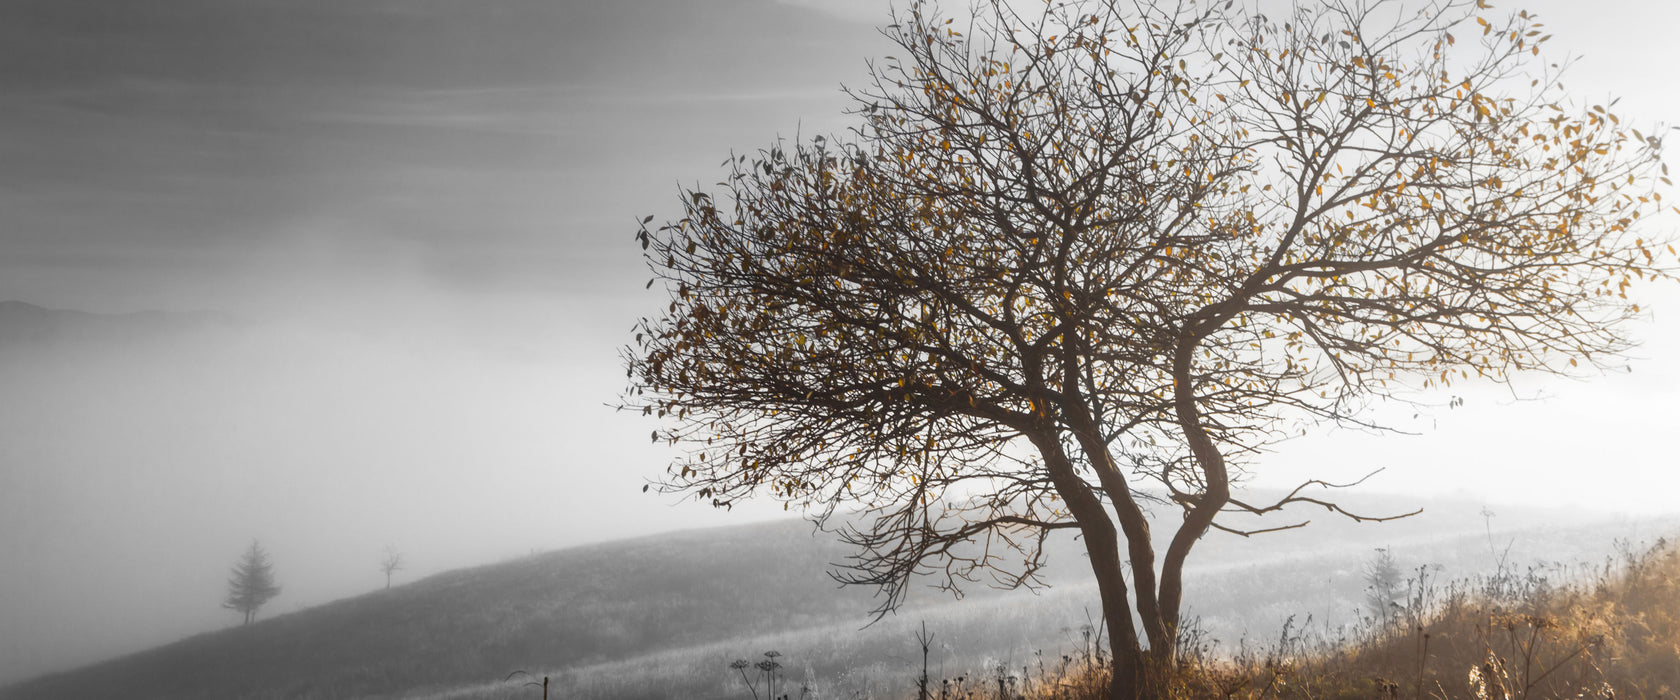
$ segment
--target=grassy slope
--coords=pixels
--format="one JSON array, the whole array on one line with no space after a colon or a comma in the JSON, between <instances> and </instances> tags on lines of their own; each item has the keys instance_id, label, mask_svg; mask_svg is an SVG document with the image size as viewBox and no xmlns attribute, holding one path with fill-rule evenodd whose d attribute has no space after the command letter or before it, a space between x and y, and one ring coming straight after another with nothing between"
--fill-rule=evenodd
<instances>
[{"instance_id":1,"label":"grassy slope","mask_svg":"<svg viewBox=\"0 0 1680 700\"><path fill-rule=\"evenodd\" d=\"M120 659L14 686L0 693L7 700L34 698L106 698L119 687L125 698L342 697L492 680L520 668L581 665L724 637L750 635L777 626L797 626L868 608L866 591L837 593L820 571L839 556L830 539L812 539L807 523L789 522L692 532L570 549L477 568L449 572L407 585L196 637Z\"/></svg>"},{"instance_id":2,"label":"grassy slope","mask_svg":"<svg viewBox=\"0 0 1680 700\"><path fill-rule=\"evenodd\" d=\"M1086 608L1095 602L1074 542L1060 541L1051 555L1057 587L1040 595L979 591L959 603L935 591L919 592L901 614L861 631L873 602L867 589L838 589L823 572L847 553L830 535L814 535L804 522L788 521L673 534L571 549L442 574L415 583L196 637L131 656L0 690L3 699L62 698L125 698L393 697L496 698L533 696L530 690L502 679L515 669L552 677L568 698L734 697L746 694L726 668L729 661L778 649L790 678L820 686L827 695L892 697L914 678L912 629L925 619L936 636L933 672L951 677L982 667L1058 666L1061 655L1080 647ZM1359 565L1376 545L1393 543L1403 562L1453 563L1489 558L1485 535L1465 535L1476 505L1435 503L1436 518L1401 525L1353 527L1334 524L1259 542L1212 535L1201 550L1188 598L1230 650L1245 628L1269 638L1287 615L1316 604L1319 615L1352 609L1360 595ZM1596 557L1626 527L1509 534L1549 559ZM1531 558L1519 548L1514 560Z\"/></svg>"},{"instance_id":3,"label":"grassy slope","mask_svg":"<svg viewBox=\"0 0 1680 700\"><path fill-rule=\"evenodd\" d=\"M1536 570L1505 569L1504 574L1434 587L1431 604L1391 626L1370 626L1351 638L1340 640L1295 639L1234 659L1201 658L1180 671L1174 697L1200 698L1351 700L1370 698L1456 700L1582 698L1655 700L1680 698L1680 546L1661 538L1644 550L1628 546L1579 579L1561 584ZM1046 687L1009 700L1080 700L1097 697L1095 693L1068 694ZM1087 675L1086 687L1100 686L1102 672Z\"/></svg>"},{"instance_id":4,"label":"grassy slope","mask_svg":"<svg viewBox=\"0 0 1680 700\"><path fill-rule=\"evenodd\" d=\"M1415 694L1443 698L1509 697L1514 698L1677 698L1680 694L1680 548L1663 541L1650 550L1628 553L1625 560L1613 562L1599 578L1562 588L1520 576L1497 585L1446 596L1436 614L1410 633L1399 631L1319 660L1324 676L1315 682L1346 697L1355 697L1365 679L1386 678ZM1310 692L1299 696L1334 697L1334 692ZM1303 678L1296 685L1314 685Z\"/></svg>"}]
</instances>

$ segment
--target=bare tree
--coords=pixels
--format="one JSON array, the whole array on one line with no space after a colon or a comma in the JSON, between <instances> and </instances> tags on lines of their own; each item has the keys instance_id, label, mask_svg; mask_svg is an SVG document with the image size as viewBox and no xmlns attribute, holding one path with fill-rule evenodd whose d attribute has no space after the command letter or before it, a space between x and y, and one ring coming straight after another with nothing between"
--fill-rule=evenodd
<instances>
[{"instance_id":1,"label":"bare tree","mask_svg":"<svg viewBox=\"0 0 1680 700\"><path fill-rule=\"evenodd\" d=\"M397 571L403 569L405 564L403 554L393 546L387 546L385 549L385 555L380 564L380 570L386 575L386 590L390 588L392 575Z\"/></svg>"},{"instance_id":2,"label":"bare tree","mask_svg":"<svg viewBox=\"0 0 1680 700\"><path fill-rule=\"evenodd\" d=\"M725 507L753 494L777 498L825 523L843 506L862 513L839 527L860 552L839 579L884 587L881 614L900 603L914 574L935 573L942 585L1035 585L1048 531L1077 529L1087 550L1115 651L1111 698L1159 697L1169 693L1186 557L1222 512L1268 513L1302 502L1355 518L1311 480L1276 502L1247 502L1231 490L1252 455L1321 421L1369 426L1372 402L1415 400L1456 380L1507 382L1520 373L1569 373L1605 363L1628 345L1617 325L1640 311L1624 294L1633 281L1671 276L1639 220L1659 208L1660 141L1625 126L1602 106L1574 106L1540 57L1541 25L1526 12L1497 16L1470 2L1424 2L1414 14L1391 2L1337 1L1300 8L1281 20L1229 10L1119 2L1056 2L1039 17L994 0L961 25L916 2L884 31L900 48L854 96L859 126L846 138L819 138L732 159L718 190L684 192L682 219L637 233L652 271L671 296L663 315L639 323L623 405L670 422L652 438L685 447L661 487ZM1163 552L1152 543L1151 527L1170 527Z\"/></svg>"},{"instance_id":3,"label":"bare tree","mask_svg":"<svg viewBox=\"0 0 1680 700\"><path fill-rule=\"evenodd\" d=\"M250 547L231 571L228 581L229 593L222 607L243 613L244 619L243 624L249 625L255 618L257 611L271 599L279 594L281 589L275 583L271 564L266 551L254 539Z\"/></svg>"}]
</instances>

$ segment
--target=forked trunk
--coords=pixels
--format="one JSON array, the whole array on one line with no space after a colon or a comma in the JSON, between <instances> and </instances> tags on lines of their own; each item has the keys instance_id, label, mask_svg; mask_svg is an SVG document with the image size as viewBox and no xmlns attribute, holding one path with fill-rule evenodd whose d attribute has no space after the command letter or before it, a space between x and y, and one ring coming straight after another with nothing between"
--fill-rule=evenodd
<instances>
[{"instance_id":1,"label":"forked trunk","mask_svg":"<svg viewBox=\"0 0 1680 700\"><path fill-rule=\"evenodd\" d=\"M1046 432L1038 432L1027 435L1044 459L1051 481L1078 525L1099 590L1104 618L1109 634L1113 665L1109 696L1113 700L1132 700L1137 697L1143 654L1132 616L1127 583L1123 575L1119 551L1119 534L1102 501L1079 476L1054 435Z\"/></svg>"}]
</instances>

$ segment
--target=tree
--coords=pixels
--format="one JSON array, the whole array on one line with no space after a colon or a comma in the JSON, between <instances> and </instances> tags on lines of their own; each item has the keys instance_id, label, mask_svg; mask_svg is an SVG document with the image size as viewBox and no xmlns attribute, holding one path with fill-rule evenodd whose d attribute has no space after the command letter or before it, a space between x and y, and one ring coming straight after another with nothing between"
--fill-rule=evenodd
<instances>
[{"instance_id":1,"label":"tree","mask_svg":"<svg viewBox=\"0 0 1680 700\"><path fill-rule=\"evenodd\" d=\"M669 422L652 437L683 448L660 487L724 507L751 495L774 497L836 527L859 551L839 579L883 587L881 614L899 604L914 574L935 573L942 585L1036 585L1047 532L1076 529L1088 553L1114 650L1111 698L1168 694L1188 554L1226 511L1266 514L1303 502L1351 517L1315 479L1273 502L1250 502L1231 490L1256 453L1323 421L1378 429L1368 408L1381 401L1421 402L1453 381L1506 383L1526 374L1568 374L1604 366L1629 344L1617 327L1640 310L1625 295L1634 281L1672 276L1638 222L1660 208L1661 141L1625 126L1602 106L1574 106L1539 54L1546 39L1532 14L1495 15L1481 2L1428 2L1415 15L1390 2L1338 1L1298 8L1282 21L1237 10L1115 2L1047 3L1041 17L993 0L962 26L917 2L883 31L899 48L853 96L858 124L845 138L818 138L730 159L716 191L684 191L681 219L636 234L653 274L670 292L665 313L638 323L624 405ZM1159 552L1151 528L1168 528Z\"/></svg>"},{"instance_id":2,"label":"tree","mask_svg":"<svg viewBox=\"0 0 1680 700\"><path fill-rule=\"evenodd\" d=\"M393 546L387 546L385 552L385 556L380 565L380 569L385 575L387 580L386 589L390 588L393 573L404 568L404 556Z\"/></svg>"},{"instance_id":3,"label":"tree","mask_svg":"<svg viewBox=\"0 0 1680 700\"><path fill-rule=\"evenodd\" d=\"M256 613L264 604L280 593L280 588L275 583L271 564L266 551L254 539L250 547L231 571L228 581L229 593L222 607L244 613L244 624L248 625L255 619Z\"/></svg>"},{"instance_id":4,"label":"tree","mask_svg":"<svg viewBox=\"0 0 1680 700\"><path fill-rule=\"evenodd\" d=\"M1376 554L1362 565L1362 571L1366 584L1365 595L1366 603L1370 610L1373 624L1380 633L1390 630L1398 618L1397 613L1402 592L1403 576L1391 549L1386 546L1375 550Z\"/></svg>"}]
</instances>

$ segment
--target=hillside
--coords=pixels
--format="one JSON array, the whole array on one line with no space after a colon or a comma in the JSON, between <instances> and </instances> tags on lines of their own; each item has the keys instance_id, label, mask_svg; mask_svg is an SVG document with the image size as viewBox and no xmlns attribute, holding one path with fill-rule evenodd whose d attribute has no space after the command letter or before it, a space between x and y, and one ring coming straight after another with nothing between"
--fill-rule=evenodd
<instances>
[{"instance_id":1,"label":"hillside","mask_svg":"<svg viewBox=\"0 0 1680 700\"><path fill-rule=\"evenodd\" d=\"M872 591L838 588L823 572L847 554L840 544L800 520L691 531L569 549L440 574L417 582L190 638L170 645L0 690L3 700L102 698L177 698L518 697L523 677L503 682L514 670L549 676L573 698L734 697L744 692L727 668L729 661L779 649L791 678L861 693L890 694L913 678L911 629L925 620L935 635L935 671L1042 662L1079 647L1094 591L1085 582L1075 542L1057 541L1051 554L1057 586L1038 595L977 590L959 602L936 591L920 591L900 614L865 629ZM1288 615L1310 612L1349 623L1363 586L1358 569L1374 546L1390 541L1408 567L1431 562L1443 576L1472 576L1478 563L1491 565L1486 533L1465 531L1469 503L1431 502L1438 516L1384 527L1335 525L1272 540L1208 539L1191 580L1190 603L1207 628L1232 650L1243 636L1269 638ZM1497 546L1513 546L1513 560L1593 561L1631 531L1628 522L1542 526L1557 513L1513 514L1494 523Z\"/></svg>"},{"instance_id":2,"label":"hillside","mask_svg":"<svg viewBox=\"0 0 1680 700\"><path fill-rule=\"evenodd\" d=\"M123 688L125 698L350 697L499 678L516 669L588 663L770 629L774 625L799 625L867 609L866 591L836 592L820 571L839 554L828 539L812 539L807 523L789 522L668 535L564 550L482 567L447 572L410 584L199 636L109 662L16 685L0 693L5 699L109 697L110 688Z\"/></svg>"},{"instance_id":3,"label":"hillside","mask_svg":"<svg viewBox=\"0 0 1680 700\"><path fill-rule=\"evenodd\" d=\"M42 351L61 352L91 345L106 347L131 348L136 345L158 344L183 338L190 340L204 333L238 327L238 321L229 316L206 312L141 312L122 314L102 314L70 310L50 309L19 301L0 301L0 352L25 346L32 346Z\"/></svg>"}]
</instances>

